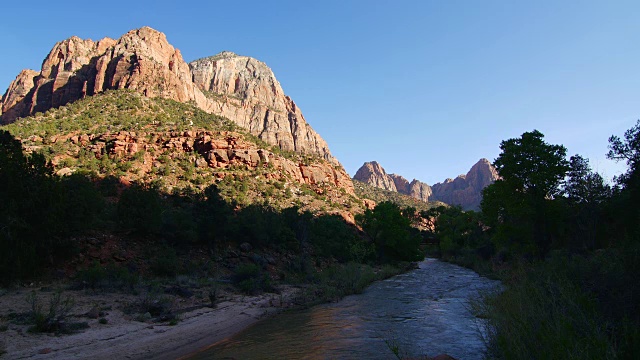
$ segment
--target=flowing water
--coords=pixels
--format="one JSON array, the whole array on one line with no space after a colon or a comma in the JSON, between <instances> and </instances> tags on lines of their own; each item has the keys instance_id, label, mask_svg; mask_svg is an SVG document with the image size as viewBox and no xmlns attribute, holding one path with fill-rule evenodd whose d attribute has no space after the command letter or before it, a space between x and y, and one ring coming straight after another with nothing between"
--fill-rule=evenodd
<instances>
[{"instance_id":1,"label":"flowing water","mask_svg":"<svg viewBox=\"0 0 640 360\"><path fill-rule=\"evenodd\" d=\"M497 289L499 282L482 277L470 270L433 259L427 259L419 264L419 269L375 283L359 295L348 296L339 302L316 306L307 310L285 313L260 322L236 336L197 355L193 359L395 359L389 346L396 346L405 357L434 356L443 352L459 359L482 359L485 347L482 337L482 321L470 312L469 300L479 297L477 293Z\"/></svg>"}]
</instances>

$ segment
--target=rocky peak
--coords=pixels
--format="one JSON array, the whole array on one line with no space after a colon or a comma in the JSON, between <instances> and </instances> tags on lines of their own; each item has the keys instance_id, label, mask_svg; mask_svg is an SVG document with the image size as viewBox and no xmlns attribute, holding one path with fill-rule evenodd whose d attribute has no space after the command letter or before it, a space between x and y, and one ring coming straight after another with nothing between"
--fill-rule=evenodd
<instances>
[{"instance_id":1,"label":"rocky peak","mask_svg":"<svg viewBox=\"0 0 640 360\"><path fill-rule=\"evenodd\" d=\"M409 188L410 184L409 184L408 180L401 176L396 174L392 174L388 175L390 176L396 186L397 192L408 195L410 191Z\"/></svg>"},{"instance_id":2,"label":"rocky peak","mask_svg":"<svg viewBox=\"0 0 640 360\"><path fill-rule=\"evenodd\" d=\"M425 201L429 201L432 195L432 189L429 185L415 179L409 184L409 190L408 195L420 200Z\"/></svg>"},{"instance_id":3,"label":"rocky peak","mask_svg":"<svg viewBox=\"0 0 640 360\"><path fill-rule=\"evenodd\" d=\"M484 158L475 163L466 175L461 175L452 180L448 179L443 183L439 183L432 186L434 199L447 203L461 206L464 210L475 210L479 209L482 198L482 190L487 186L494 182L498 177L497 171L488 160Z\"/></svg>"},{"instance_id":4,"label":"rocky peak","mask_svg":"<svg viewBox=\"0 0 640 360\"><path fill-rule=\"evenodd\" d=\"M300 110L292 99L286 95L271 69L264 63L255 59L226 51L214 56L197 60L190 63L193 82L207 97L206 110L232 119L268 143L277 144L281 149L299 152L319 154L325 159L335 161L331 155L325 141L309 126Z\"/></svg>"},{"instance_id":5,"label":"rocky peak","mask_svg":"<svg viewBox=\"0 0 640 360\"><path fill-rule=\"evenodd\" d=\"M355 173L354 179L371 185L382 189L397 192L395 184L393 180L385 171L379 163L375 161L370 162L365 162L361 168Z\"/></svg>"},{"instance_id":6,"label":"rocky peak","mask_svg":"<svg viewBox=\"0 0 640 360\"><path fill-rule=\"evenodd\" d=\"M387 175L383 168L375 161L365 163L357 172L354 179L364 182L376 187L408 195L423 201L440 201L448 204L461 206L464 210L475 210L479 208L482 197L482 190L488 185L494 182L498 177L497 171L488 160L483 158L478 161L468 172L453 179L449 178L432 186L415 179L410 183L402 176L394 174Z\"/></svg>"},{"instance_id":7,"label":"rocky peak","mask_svg":"<svg viewBox=\"0 0 640 360\"><path fill-rule=\"evenodd\" d=\"M482 158L474 165L466 175L466 179L469 185L476 189L482 189L493 182L500 177L499 176L496 169L486 158Z\"/></svg>"},{"instance_id":8,"label":"rocky peak","mask_svg":"<svg viewBox=\"0 0 640 360\"><path fill-rule=\"evenodd\" d=\"M117 40L105 38L96 42L73 37L56 44L45 59L39 72L28 70L22 71L10 86L0 102L0 123L7 124L19 118L48 110L109 89L130 89L149 97L163 97L182 102L192 102L205 111L227 117L268 143L287 150L318 155L339 165L332 156L325 141L309 126L299 108L283 91L270 68L260 61L225 51L215 56L194 61L191 66L184 61L180 52L171 45L163 33L147 26L128 32Z\"/></svg>"}]
</instances>

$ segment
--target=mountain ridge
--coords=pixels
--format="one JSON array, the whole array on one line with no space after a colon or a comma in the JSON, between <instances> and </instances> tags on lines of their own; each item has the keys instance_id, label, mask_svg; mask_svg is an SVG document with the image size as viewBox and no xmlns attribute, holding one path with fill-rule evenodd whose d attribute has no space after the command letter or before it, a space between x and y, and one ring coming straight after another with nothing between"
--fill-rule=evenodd
<instances>
[{"instance_id":1,"label":"mountain ridge","mask_svg":"<svg viewBox=\"0 0 640 360\"><path fill-rule=\"evenodd\" d=\"M487 159L481 158L477 163L473 165L467 174L460 175L453 179L449 178L442 182L431 186L416 179L410 181L398 174L387 174L383 167L376 161L365 162L352 178L361 182L386 190L400 193L426 202L433 201L438 201L453 205L458 205L467 210L478 210L482 199L481 192L483 188L492 183L498 178L498 173Z\"/></svg>"},{"instance_id":2,"label":"mountain ridge","mask_svg":"<svg viewBox=\"0 0 640 360\"><path fill-rule=\"evenodd\" d=\"M118 39L84 40L74 36L56 43L44 60L40 71L26 69L20 72L0 100L0 124L11 123L22 117L46 111L110 89L130 89L149 97L162 97L185 103L190 102L210 113L227 117L263 140L284 150L317 155L337 165L341 165L331 154L325 141L313 130L291 98L285 95L273 72L263 63L255 59L227 52L194 61L191 66L184 61L180 52L168 42L165 34L149 27L144 27L126 32ZM211 64L209 77L220 75L214 71L226 70L225 76L217 76L223 80L214 95L207 91L207 84L198 80L205 75L202 71L196 77L191 71L199 62ZM253 67L261 77L253 77L247 66ZM244 69L237 61L245 62Z\"/></svg>"}]
</instances>

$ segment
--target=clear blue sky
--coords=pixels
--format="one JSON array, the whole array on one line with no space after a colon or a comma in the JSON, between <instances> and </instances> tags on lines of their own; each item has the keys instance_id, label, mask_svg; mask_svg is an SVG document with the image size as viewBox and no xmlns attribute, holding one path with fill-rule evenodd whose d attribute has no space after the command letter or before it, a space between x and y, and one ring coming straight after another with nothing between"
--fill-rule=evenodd
<instances>
[{"instance_id":1,"label":"clear blue sky","mask_svg":"<svg viewBox=\"0 0 640 360\"><path fill-rule=\"evenodd\" d=\"M432 184L465 172L482 156L492 161L499 155L499 142L537 128L546 135L547 142L565 144L570 154L578 153L591 159L592 166L610 178L626 168L605 159L608 136L625 132L640 116L640 1L459 1L455 0L419 1L271 1L132 1L84 2L12 1L3 5L0 26L0 86L2 93L22 68L40 69L41 62L54 43L74 35L96 40L105 36L116 38L129 30L147 25L165 33L171 44L180 49L187 61L229 50L263 60L273 69L285 92L297 102L311 125L327 140L331 150L352 176L364 161L377 160L389 171Z\"/></svg>"}]
</instances>

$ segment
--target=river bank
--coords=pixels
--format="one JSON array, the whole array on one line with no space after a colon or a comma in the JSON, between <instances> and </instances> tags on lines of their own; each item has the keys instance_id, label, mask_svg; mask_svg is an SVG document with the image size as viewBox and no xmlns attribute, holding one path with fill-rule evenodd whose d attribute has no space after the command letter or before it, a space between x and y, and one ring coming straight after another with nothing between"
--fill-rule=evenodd
<instances>
[{"instance_id":1,"label":"river bank","mask_svg":"<svg viewBox=\"0 0 640 360\"><path fill-rule=\"evenodd\" d=\"M87 324L86 329L70 334L58 335L29 332L30 325L13 322L4 323L0 336L5 353L2 357L13 359L60 359L81 358L104 359L122 358L131 359L174 359L231 336L237 333L261 319L293 306L292 301L301 289L291 286L281 286L278 294L264 294L256 296L246 296L235 294L223 294L215 307L211 307L206 299L195 297L191 299L175 298L175 311L179 312L179 321L173 323L169 321L159 323L137 318L127 313L126 308L140 299L137 295L114 293L91 294L84 291L65 291L63 295L73 298L75 303L73 310L66 317L65 322ZM30 304L25 300L34 289L16 289L7 291L0 297L0 304L2 319L15 318L30 311ZM54 293L37 291L46 310ZM98 308L98 314L91 314Z\"/></svg>"},{"instance_id":2,"label":"river bank","mask_svg":"<svg viewBox=\"0 0 640 360\"><path fill-rule=\"evenodd\" d=\"M433 259L425 259L416 269L372 284L362 294L348 296L337 302L323 304L299 311L288 311L275 317L263 320L237 335L212 347L202 353L196 354L189 360L242 359L303 359L307 358L354 359L390 359L394 358L419 359L483 359L486 348L485 319L479 318L469 305L483 294L497 290L500 286L498 281L487 279L468 269Z\"/></svg>"},{"instance_id":3,"label":"river bank","mask_svg":"<svg viewBox=\"0 0 640 360\"><path fill-rule=\"evenodd\" d=\"M144 359L148 358L173 359L190 354L234 335L262 319L286 309L301 308L338 299L346 295L360 292L374 281L383 279L415 268L410 263L400 267L383 266L375 269L362 264L347 264L325 269L313 282L296 285L284 284L275 285L270 292L252 296L241 293L231 285L217 286L213 307L211 286L187 286L165 285L149 290L153 280L133 290L114 292L99 290L69 290L70 283L31 284L27 287L19 287L0 291L0 354L12 359L57 359L80 358L107 359L116 354L128 359ZM34 329L35 312L46 318L47 330ZM70 309L63 309L65 299L69 300Z\"/></svg>"}]
</instances>

